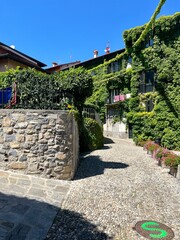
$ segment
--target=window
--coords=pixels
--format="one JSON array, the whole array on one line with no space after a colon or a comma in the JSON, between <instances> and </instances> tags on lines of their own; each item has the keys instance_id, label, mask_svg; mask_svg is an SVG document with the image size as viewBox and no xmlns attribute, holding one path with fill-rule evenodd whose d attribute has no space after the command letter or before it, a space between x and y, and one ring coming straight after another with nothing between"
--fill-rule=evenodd
<instances>
[{"instance_id":1,"label":"window","mask_svg":"<svg viewBox=\"0 0 180 240\"><path fill-rule=\"evenodd\" d=\"M150 92L154 90L154 70L150 70L152 71L147 71L145 74L145 78L146 92Z\"/></svg>"},{"instance_id":2,"label":"window","mask_svg":"<svg viewBox=\"0 0 180 240\"><path fill-rule=\"evenodd\" d=\"M153 46L154 42L153 38L154 34L153 31L152 33L148 34L145 39L144 46L147 48L151 46Z\"/></svg>"},{"instance_id":3,"label":"window","mask_svg":"<svg viewBox=\"0 0 180 240\"><path fill-rule=\"evenodd\" d=\"M129 56L128 61L128 63L132 64L132 57Z\"/></svg>"},{"instance_id":4,"label":"window","mask_svg":"<svg viewBox=\"0 0 180 240\"><path fill-rule=\"evenodd\" d=\"M145 72L144 72L140 75L140 79L139 92L140 93L152 92L154 89L154 78L155 72L154 70L150 70Z\"/></svg>"},{"instance_id":5,"label":"window","mask_svg":"<svg viewBox=\"0 0 180 240\"><path fill-rule=\"evenodd\" d=\"M150 46L153 46L154 42L153 39L149 38L148 40L147 38L146 44L146 48Z\"/></svg>"},{"instance_id":6,"label":"window","mask_svg":"<svg viewBox=\"0 0 180 240\"><path fill-rule=\"evenodd\" d=\"M117 60L115 63L114 61L114 72L120 71L119 70L119 64Z\"/></svg>"},{"instance_id":7,"label":"window","mask_svg":"<svg viewBox=\"0 0 180 240\"><path fill-rule=\"evenodd\" d=\"M152 100L148 100L146 103L146 110L147 112L151 112L153 110L154 106L154 104Z\"/></svg>"},{"instance_id":8,"label":"window","mask_svg":"<svg viewBox=\"0 0 180 240\"><path fill-rule=\"evenodd\" d=\"M119 89L111 89L109 93L109 103L114 103L114 96L119 95Z\"/></svg>"},{"instance_id":9,"label":"window","mask_svg":"<svg viewBox=\"0 0 180 240\"><path fill-rule=\"evenodd\" d=\"M119 71L121 69L120 65L120 61L114 61L116 62L112 62L108 67L107 73L108 72L109 73L113 73Z\"/></svg>"},{"instance_id":10,"label":"window","mask_svg":"<svg viewBox=\"0 0 180 240\"><path fill-rule=\"evenodd\" d=\"M119 109L117 108L111 108L109 109L108 110L108 114L107 115L108 119L112 118L119 115Z\"/></svg>"}]
</instances>

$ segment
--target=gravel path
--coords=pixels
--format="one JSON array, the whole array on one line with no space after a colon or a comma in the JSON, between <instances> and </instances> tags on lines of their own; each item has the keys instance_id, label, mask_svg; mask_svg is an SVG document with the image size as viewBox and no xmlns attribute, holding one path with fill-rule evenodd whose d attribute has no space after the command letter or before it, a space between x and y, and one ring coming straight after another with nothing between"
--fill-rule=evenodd
<instances>
[{"instance_id":1,"label":"gravel path","mask_svg":"<svg viewBox=\"0 0 180 240\"><path fill-rule=\"evenodd\" d=\"M144 150L140 147L135 146L130 140L114 140L104 145L103 149L94 151L82 157L80 166L75 180L71 183L71 187L55 220L50 230L46 239L67 240L106 240L110 239L121 240L136 240L145 239L132 229L138 221L149 220L160 222L167 225L174 231L175 235L174 240L180 240L180 181L170 175L157 165L155 160L148 156Z\"/></svg>"}]
</instances>

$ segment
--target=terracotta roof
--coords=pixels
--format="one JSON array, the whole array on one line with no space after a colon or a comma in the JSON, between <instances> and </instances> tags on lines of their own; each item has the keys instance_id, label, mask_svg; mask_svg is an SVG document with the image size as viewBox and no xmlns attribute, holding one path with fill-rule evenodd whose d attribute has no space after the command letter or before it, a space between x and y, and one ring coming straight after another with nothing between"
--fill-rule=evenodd
<instances>
[{"instance_id":1,"label":"terracotta roof","mask_svg":"<svg viewBox=\"0 0 180 240\"><path fill-rule=\"evenodd\" d=\"M46 69L47 72L52 73L58 71L63 70L76 65L80 63L80 61L74 61L76 62L71 62L58 65L54 66L51 67Z\"/></svg>"}]
</instances>

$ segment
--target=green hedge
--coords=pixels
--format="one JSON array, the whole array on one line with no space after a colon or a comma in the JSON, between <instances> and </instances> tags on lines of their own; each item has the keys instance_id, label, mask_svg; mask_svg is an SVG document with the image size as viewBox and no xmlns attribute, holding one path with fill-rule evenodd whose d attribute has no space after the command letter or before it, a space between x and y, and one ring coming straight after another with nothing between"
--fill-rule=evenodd
<instances>
[{"instance_id":1,"label":"green hedge","mask_svg":"<svg viewBox=\"0 0 180 240\"><path fill-rule=\"evenodd\" d=\"M82 123L83 125L81 129L80 140L80 147L81 152L89 151L97 149L103 146L103 132L102 128L98 123L98 122L90 118L84 118Z\"/></svg>"},{"instance_id":2,"label":"green hedge","mask_svg":"<svg viewBox=\"0 0 180 240\"><path fill-rule=\"evenodd\" d=\"M68 109L68 104L73 105L79 110L81 110L83 105L86 98L92 94L93 84L91 75L83 68L81 67L76 69L73 68L67 71L62 71L62 72L50 75L45 73L40 72L34 69L29 68L21 70L17 68L18 69L11 69L5 72L0 72L0 89L10 86L15 82L17 83L17 87L18 91L17 95L18 99L18 103L13 107L17 108L32 109Z\"/></svg>"}]
</instances>

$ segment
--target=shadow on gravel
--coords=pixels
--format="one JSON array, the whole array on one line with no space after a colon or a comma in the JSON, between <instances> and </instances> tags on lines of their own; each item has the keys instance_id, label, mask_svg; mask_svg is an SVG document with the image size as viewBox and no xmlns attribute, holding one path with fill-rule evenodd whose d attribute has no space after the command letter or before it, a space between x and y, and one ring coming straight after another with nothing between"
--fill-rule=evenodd
<instances>
[{"instance_id":1,"label":"shadow on gravel","mask_svg":"<svg viewBox=\"0 0 180 240\"><path fill-rule=\"evenodd\" d=\"M60 209L55 219L56 224L52 226L45 240L96 240L109 240L113 239L111 238L105 233L97 229L97 226L91 223L80 214L76 212L65 210Z\"/></svg>"},{"instance_id":2,"label":"shadow on gravel","mask_svg":"<svg viewBox=\"0 0 180 240\"><path fill-rule=\"evenodd\" d=\"M110 138L104 137L104 144L113 144L115 142Z\"/></svg>"},{"instance_id":3,"label":"shadow on gravel","mask_svg":"<svg viewBox=\"0 0 180 240\"><path fill-rule=\"evenodd\" d=\"M0 240L26 240L30 239L43 240L46 236L58 211L58 208L50 204L43 202L26 198L28 197L19 197L12 195L0 193Z\"/></svg>"},{"instance_id":4,"label":"shadow on gravel","mask_svg":"<svg viewBox=\"0 0 180 240\"><path fill-rule=\"evenodd\" d=\"M94 156L88 155L83 157L82 156L78 170L74 179L75 180L86 178L103 174L105 169L121 169L126 168L130 165L124 164L126 163L110 162L103 162L99 156Z\"/></svg>"},{"instance_id":5,"label":"shadow on gravel","mask_svg":"<svg viewBox=\"0 0 180 240\"><path fill-rule=\"evenodd\" d=\"M29 199L25 197L17 197L17 196L0 193L0 239L3 240L69 240L112 240L109 236L102 231L98 230L96 225L91 223L80 214L72 211L60 209L50 204L49 204L35 200Z\"/></svg>"},{"instance_id":6,"label":"shadow on gravel","mask_svg":"<svg viewBox=\"0 0 180 240\"><path fill-rule=\"evenodd\" d=\"M103 149L103 150L110 149L112 147L110 146L104 146L100 148L100 150Z\"/></svg>"}]
</instances>

